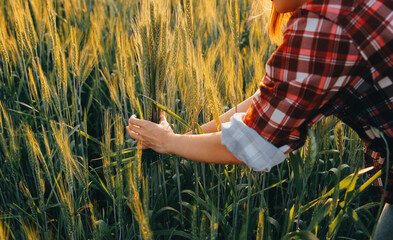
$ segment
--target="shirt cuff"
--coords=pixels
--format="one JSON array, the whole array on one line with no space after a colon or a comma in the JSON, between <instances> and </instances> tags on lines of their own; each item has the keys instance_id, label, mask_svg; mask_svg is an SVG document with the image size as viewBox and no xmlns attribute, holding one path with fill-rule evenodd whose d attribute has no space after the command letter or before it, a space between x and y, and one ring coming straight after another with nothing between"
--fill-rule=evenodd
<instances>
[{"instance_id":1,"label":"shirt cuff","mask_svg":"<svg viewBox=\"0 0 393 240\"><path fill-rule=\"evenodd\" d=\"M231 121L221 125L221 132L222 130L221 140L222 144L226 146L229 151L239 160L245 163L248 167L252 168L256 171L269 171L274 166L282 162L286 159L286 155L282 149L278 148L258 134L255 130L244 124L242 118L246 113L236 113L231 117Z\"/></svg>"}]
</instances>

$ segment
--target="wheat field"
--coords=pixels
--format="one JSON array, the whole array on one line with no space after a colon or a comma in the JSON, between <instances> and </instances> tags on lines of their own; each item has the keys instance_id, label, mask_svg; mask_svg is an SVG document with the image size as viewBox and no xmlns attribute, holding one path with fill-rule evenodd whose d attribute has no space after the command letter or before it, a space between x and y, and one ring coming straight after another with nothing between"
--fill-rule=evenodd
<instances>
[{"instance_id":1,"label":"wheat field","mask_svg":"<svg viewBox=\"0 0 393 240\"><path fill-rule=\"evenodd\" d=\"M242 166L211 165L193 162L178 156L157 154L148 150L137 150L138 143L127 136L125 129L128 118L133 114L145 119L157 122L160 111L166 111L175 132L184 133L191 131L201 133L200 125L214 119L219 129L218 116L253 94L264 74L264 65L276 47L265 32L269 10L262 2L247 0L0 0L0 239L251 239L369 239L373 232L381 203L369 187L372 183L361 170L363 146L355 132L333 117L329 117L311 127L305 146L291 154L288 159L268 173L256 172Z\"/></svg>"}]
</instances>

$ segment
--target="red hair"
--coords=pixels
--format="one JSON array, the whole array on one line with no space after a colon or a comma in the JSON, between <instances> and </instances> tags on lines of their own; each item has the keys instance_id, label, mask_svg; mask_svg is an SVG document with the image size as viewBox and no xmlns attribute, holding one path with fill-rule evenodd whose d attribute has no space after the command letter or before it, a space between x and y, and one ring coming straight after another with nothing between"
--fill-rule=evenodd
<instances>
[{"instance_id":1,"label":"red hair","mask_svg":"<svg viewBox=\"0 0 393 240\"><path fill-rule=\"evenodd\" d=\"M269 29L269 34L271 41L277 44L281 44L282 40L282 35L283 29L285 25L289 19L291 17L292 13L281 13L277 12L274 6L274 4L272 4L272 6L268 25Z\"/></svg>"}]
</instances>

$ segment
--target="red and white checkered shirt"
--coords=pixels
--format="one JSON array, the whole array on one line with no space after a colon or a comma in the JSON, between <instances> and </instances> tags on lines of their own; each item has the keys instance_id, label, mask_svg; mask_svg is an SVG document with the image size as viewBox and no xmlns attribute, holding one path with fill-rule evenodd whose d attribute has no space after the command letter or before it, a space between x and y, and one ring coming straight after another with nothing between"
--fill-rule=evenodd
<instances>
[{"instance_id":1,"label":"red and white checkered shirt","mask_svg":"<svg viewBox=\"0 0 393 240\"><path fill-rule=\"evenodd\" d=\"M300 147L304 144L309 126L326 116L334 114L354 129L366 143L366 165L381 167L386 156L386 149L381 137L371 129L378 128L391 143L389 149L393 150L393 0L311 0L302 6L293 14L286 27L283 44L272 55L266 66L266 74L254 96L252 104L247 113L233 117L230 122L222 125L222 143L240 160L256 170L269 171L271 167L283 161L287 153ZM387 200L393 203L393 170L388 185ZM256 133L251 136L250 131Z\"/></svg>"}]
</instances>

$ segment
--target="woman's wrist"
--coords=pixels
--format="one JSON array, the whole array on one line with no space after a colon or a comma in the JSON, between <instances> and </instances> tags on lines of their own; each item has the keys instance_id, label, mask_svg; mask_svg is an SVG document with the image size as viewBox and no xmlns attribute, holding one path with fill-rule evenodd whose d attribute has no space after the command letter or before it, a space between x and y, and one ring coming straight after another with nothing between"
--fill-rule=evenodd
<instances>
[{"instance_id":1,"label":"woman's wrist","mask_svg":"<svg viewBox=\"0 0 393 240\"><path fill-rule=\"evenodd\" d=\"M168 136L167 141L165 141L165 150L166 154L176 154L176 146L178 141L177 141L180 136L182 135L173 133L169 135Z\"/></svg>"}]
</instances>

